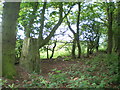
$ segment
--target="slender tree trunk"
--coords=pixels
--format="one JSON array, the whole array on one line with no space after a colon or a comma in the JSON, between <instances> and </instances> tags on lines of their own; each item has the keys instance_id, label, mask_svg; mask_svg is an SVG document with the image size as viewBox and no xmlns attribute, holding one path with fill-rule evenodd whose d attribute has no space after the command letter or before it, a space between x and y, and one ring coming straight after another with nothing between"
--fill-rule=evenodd
<instances>
[{"instance_id":1,"label":"slender tree trunk","mask_svg":"<svg viewBox=\"0 0 120 90\"><path fill-rule=\"evenodd\" d=\"M54 54L55 49L57 41L55 41L54 44L53 51L52 49L52 54L50 58L51 60Z\"/></svg>"},{"instance_id":2,"label":"slender tree trunk","mask_svg":"<svg viewBox=\"0 0 120 90\"><path fill-rule=\"evenodd\" d=\"M95 45L94 46L94 41L90 41L89 50L90 48L89 53L89 54L93 54L94 49Z\"/></svg>"},{"instance_id":3,"label":"slender tree trunk","mask_svg":"<svg viewBox=\"0 0 120 90\"><path fill-rule=\"evenodd\" d=\"M100 51L98 50L99 48L99 43L100 37L99 26L97 26L96 31L97 29L96 36L95 44L96 52Z\"/></svg>"},{"instance_id":4,"label":"slender tree trunk","mask_svg":"<svg viewBox=\"0 0 120 90\"><path fill-rule=\"evenodd\" d=\"M112 47L114 47L114 51L117 52L118 50L118 37L119 35L117 30L115 30L114 35L114 40L113 38L114 43L113 41L114 46Z\"/></svg>"},{"instance_id":5,"label":"slender tree trunk","mask_svg":"<svg viewBox=\"0 0 120 90\"><path fill-rule=\"evenodd\" d=\"M81 48L79 38L78 36L77 40L76 44L77 42L78 52L78 58L82 57L81 56Z\"/></svg>"},{"instance_id":6,"label":"slender tree trunk","mask_svg":"<svg viewBox=\"0 0 120 90\"><path fill-rule=\"evenodd\" d=\"M33 25L34 21L34 19L37 17L35 15L38 9L38 2L33 2L33 6L32 9L33 7L32 15L30 15L30 17L28 18L30 18L29 22L27 26L25 26L25 36L29 38L30 37L32 37L30 35L32 31L32 29L31 29ZM33 16L34 16L34 17L33 18Z\"/></svg>"},{"instance_id":7,"label":"slender tree trunk","mask_svg":"<svg viewBox=\"0 0 120 90\"><path fill-rule=\"evenodd\" d=\"M2 64L3 68L2 66L3 76L8 78L12 78L11 79L15 76L13 75L16 75L16 70L14 66L15 60L15 51L16 35L16 22L17 20L20 7L20 2L5 2L4 5L3 11L2 26L2 58L3 62Z\"/></svg>"},{"instance_id":8,"label":"slender tree trunk","mask_svg":"<svg viewBox=\"0 0 120 90\"><path fill-rule=\"evenodd\" d=\"M80 17L81 5L80 6L81 2L78 2L78 10L77 23L77 35L76 33L77 37L76 35L76 41L78 49L78 58L82 57L81 56L81 48L80 44L79 35L80 34L79 31L80 30L79 27L80 22L78 21L80 21Z\"/></svg>"},{"instance_id":9,"label":"slender tree trunk","mask_svg":"<svg viewBox=\"0 0 120 90\"><path fill-rule=\"evenodd\" d=\"M87 41L87 57L89 57L90 51L89 41L88 43Z\"/></svg>"},{"instance_id":10,"label":"slender tree trunk","mask_svg":"<svg viewBox=\"0 0 120 90\"><path fill-rule=\"evenodd\" d=\"M76 44L77 42L78 52L78 58L80 58L81 54L81 49L79 37L79 26L80 16L81 4L80 6L81 2L78 2L78 12L77 19L77 23L76 28L77 26L76 34L75 32L70 25L70 23L67 18L67 23L70 30L73 34L74 36L72 50L72 57L75 58L76 58L75 53Z\"/></svg>"},{"instance_id":11,"label":"slender tree trunk","mask_svg":"<svg viewBox=\"0 0 120 90\"><path fill-rule=\"evenodd\" d=\"M43 26L40 27L40 32L39 32L39 39L38 39L38 42L39 42L39 48L43 47L44 45L47 44L53 35L54 35L55 32L61 24L63 20L65 18L67 17L67 15L70 13L70 11L75 4L74 4L70 8L67 13L63 16L63 3L61 2L59 3L59 20L58 23L52 29L49 35L44 39L41 37L43 33L41 32L41 30L43 30L43 29L41 29L41 28L43 28L44 24L42 24L42 23L44 23L44 22L42 22L43 20L41 20L41 25L43 25ZM43 14L41 18L44 18L44 15ZM43 9L45 9L44 7ZM44 10L43 11L44 12ZM45 4L45 3L44 3Z\"/></svg>"},{"instance_id":12,"label":"slender tree trunk","mask_svg":"<svg viewBox=\"0 0 120 90\"><path fill-rule=\"evenodd\" d=\"M48 44L46 50L47 48L47 59L49 59L49 51Z\"/></svg>"},{"instance_id":13,"label":"slender tree trunk","mask_svg":"<svg viewBox=\"0 0 120 90\"><path fill-rule=\"evenodd\" d=\"M99 43L99 39L100 37L98 35L96 42L96 50L98 53Z\"/></svg>"},{"instance_id":14,"label":"slender tree trunk","mask_svg":"<svg viewBox=\"0 0 120 90\"><path fill-rule=\"evenodd\" d=\"M76 45L76 41L74 37L73 41L72 50L72 58L76 58L75 51Z\"/></svg>"}]
</instances>

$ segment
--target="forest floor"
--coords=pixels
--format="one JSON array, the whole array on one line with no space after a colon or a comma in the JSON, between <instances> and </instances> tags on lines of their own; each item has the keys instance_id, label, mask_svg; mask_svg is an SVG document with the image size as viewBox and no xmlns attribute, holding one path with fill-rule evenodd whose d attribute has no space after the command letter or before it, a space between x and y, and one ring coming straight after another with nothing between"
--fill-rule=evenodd
<instances>
[{"instance_id":1,"label":"forest floor","mask_svg":"<svg viewBox=\"0 0 120 90\"><path fill-rule=\"evenodd\" d=\"M47 80L49 80L49 75L47 74L55 72L51 70L55 69L63 71L67 71L67 67L71 67L71 65L76 64L80 65L80 67L84 64L80 61L78 60L80 59L68 60L63 60L66 58L57 58L55 59L45 59L41 60L41 74L37 76L43 75L42 76ZM7 79L3 77L3 80L7 80L5 83L5 85L3 87L9 86L11 88L14 83L15 86L13 87L17 87L17 85L22 86L23 86L24 83L22 82L26 80L27 82L28 80L27 84L29 84L32 82L29 82L31 78L28 77L32 74L30 74L26 71L20 66L19 65L15 65L17 72L17 76L13 78L15 79L13 80Z\"/></svg>"},{"instance_id":2,"label":"forest floor","mask_svg":"<svg viewBox=\"0 0 120 90\"><path fill-rule=\"evenodd\" d=\"M92 71L92 69L95 67L90 66L92 65L86 64L85 64L87 59L87 61L94 57L95 56L92 56L88 58L77 59L73 59L69 60L69 57L52 59L47 59L41 60L41 73L40 75L30 74L23 69L18 65L15 66L17 70L18 74L16 78L15 76L15 80L11 80L3 78L3 80L7 80L8 81L4 83L6 84L2 86L5 87L6 87L6 86L11 88L13 87L17 87L24 86L24 84L32 84L33 82L31 78L29 77L33 75L34 76L35 76L34 80L36 77L43 76L45 80L49 82L49 73L53 74L52 75L57 73L57 72L58 70L58 74L59 73L64 72L69 72L71 68L74 68L74 71L77 70L75 71L80 71L82 73L86 75L87 74L93 76L102 78L103 77L104 79L104 73L103 76L99 75L104 72L105 73L108 74L106 73L110 71L107 69L106 69L103 67L104 63L101 64L99 68L98 66L98 68L95 68L95 70ZM74 75L73 80L73 81L75 80L79 80L79 78L81 78L76 75L78 74ZM115 85L117 84L109 84L109 87L117 87L118 85L119 84ZM107 81L108 80L112 77L107 77ZM102 68L104 68L102 71L100 68L101 67ZM70 78L72 77L67 77ZM67 58L67 60L65 59ZM91 69L89 68L93 68ZM56 72L55 70L56 70L57 70ZM73 71L73 75L74 73ZM35 83L37 83L36 81ZM99 80L98 81L99 83Z\"/></svg>"},{"instance_id":3,"label":"forest floor","mask_svg":"<svg viewBox=\"0 0 120 90\"><path fill-rule=\"evenodd\" d=\"M51 70L55 69L63 71L65 71L67 67L69 67L73 64L78 64L79 63L81 65L83 63L79 62L76 61L78 60L70 61L64 61L64 59L60 58L62 59L58 58L60 59L57 59L53 60L55 59L47 60L42 60L41 63L41 75L43 75L47 80L48 76L48 73L52 73L53 71Z\"/></svg>"},{"instance_id":4,"label":"forest floor","mask_svg":"<svg viewBox=\"0 0 120 90\"><path fill-rule=\"evenodd\" d=\"M45 59L41 60L41 74L39 75L41 75L46 79L48 80L49 79L48 74L48 73L52 73L53 71L51 70L55 69L63 71L65 71L67 66L68 67L69 67L73 64L78 64L82 65L82 63L77 61L79 60L77 59L73 61L64 61L64 59L63 58L59 58L57 59ZM17 76L13 78L16 78L13 80L8 79L4 78L2 79L6 79L8 82L7 81L6 86L11 84L12 85L14 83L19 83L20 84L21 82L21 85L24 80L28 80L29 81L30 80L29 75L31 75L20 66L18 65L15 66L17 71Z\"/></svg>"}]
</instances>

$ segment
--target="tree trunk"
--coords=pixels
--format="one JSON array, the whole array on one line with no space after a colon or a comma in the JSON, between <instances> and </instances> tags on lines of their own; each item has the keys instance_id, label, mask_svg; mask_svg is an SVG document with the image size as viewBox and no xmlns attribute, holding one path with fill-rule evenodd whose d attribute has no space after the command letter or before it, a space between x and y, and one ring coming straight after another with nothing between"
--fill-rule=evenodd
<instances>
[{"instance_id":1,"label":"tree trunk","mask_svg":"<svg viewBox=\"0 0 120 90\"><path fill-rule=\"evenodd\" d=\"M81 2L78 2L78 12L77 19L77 23L76 28L77 26L76 34L75 32L72 28L69 21L68 20L67 18L67 23L70 30L73 34L74 36L73 44L72 49L72 57L75 58L76 58L75 53L76 44L77 42L78 52L78 58L80 58L81 54L81 49L79 37L79 26L80 16L81 4L80 6Z\"/></svg>"},{"instance_id":2,"label":"tree trunk","mask_svg":"<svg viewBox=\"0 0 120 90\"><path fill-rule=\"evenodd\" d=\"M89 48L90 50L89 42L87 42L87 57L89 57L90 52Z\"/></svg>"},{"instance_id":3,"label":"tree trunk","mask_svg":"<svg viewBox=\"0 0 120 90\"><path fill-rule=\"evenodd\" d=\"M47 59L49 59L49 51L48 46L49 46L48 44L46 50L47 48Z\"/></svg>"},{"instance_id":4,"label":"tree trunk","mask_svg":"<svg viewBox=\"0 0 120 90\"><path fill-rule=\"evenodd\" d=\"M118 37L117 35L118 41L118 46L117 44L118 48L118 77L119 75L118 79L118 83L120 83L120 1L116 4L118 4L118 8L117 12L118 10L117 15L117 27L118 31L117 29L118 33Z\"/></svg>"},{"instance_id":5,"label":"tree trunk","mask_svg":"<svg viewBox=\"0 0 120 90\"><path fill-rule=\"evenodd\" d=\"M78 49L78 58L82 57L81 56L81 48L80 44L79 35L80 34L79 31L80 30L79 27L80 22L79 24L80 19L80 15L81 5L80 6L81 2L78 2L78 10L77 23L77 28L76 41Z\"/></svg>"},{"instance_id":6,"label":"tree trunk","mask_svg":"<svg viewBox=\"0 0 120 90\"><path fill-rule=\"evenodd\" d=\"M2 77L2 26L0 21L0 77ZM0 87L3 87L1 85L0 85ZM0 89L1 89L1 88L0 88Z\"/></svg>"},{"instance_id":7,"label":"tree trunk","mask_svg":"<svg viewBox=\"0 0 120 90\"><path fill-rule=\"evenodd\" d=\"M72 58L76 58L75 51L76 45L76 41L74 37L72 48Z\"/></svg>"},{"instance_id":8,"label":"tree trunk","mask_svg":"<svg viewBox=\"0 0 120 90\"><path fill-rule=\"evenodd\" d=\"M32 37L30 35L32 31L32 29L31 29L34 23L34 19L36 18L36 15L35 15L38 9L38 2L33 2L33 8L32 6L33 10L32 13L29 18L30 18L29 23L26 24L28 25L23 27L25 27L25 36L28 37ZM33 18L33 16L34 16L34 17Z\"/></svg>"},{"instance_id":9,"label":"tree trunk","mask_svg":"<svg viewBox=\"0 0 120 90\"><path fill-rule=\"evenodd\" d=\"M118 13L117 18L117 27L118 31L117 29L118 34L117 35L118 41L117 45L118 43L117 48L118 46L118 52L120 56L120 0L118 3L118 11L117 15Z\"/></svg>"},{"instance_id":10,"label":"tree trunk","mask_svg":"<svg viewBox=\"0 0 120 90\"><path fill-rule=\"evenodd\" d=\"M82 57L81 56L81 48L80 44L79 37L77 37L77 41L76 44L77 42L78 52L78 58Z\"/></svg>"},{"instance_id":11,"label":"tree trunk","mask_svg":"<svg viewBox=\"0 0 120 90\"><path fill-rule=\"evenodd\" d=\"M5 2L4 5L3 11L2 26L2 58L3 62L2 63L3 67L2 65L3 76L11 79L15 76L13 75L16 75L16 71L14 66L15 60L15 51L16 35L16 22L17 20L20 7L20 2Z\"/></svg>"},{"instance_id":12,"label":"tree trunk","mask_svg":"<svg viewBox=\"0 0 120 90\"><path fill-rule=\"evenodd\" d=\"M117 30L115 30L114 35L114 43L113 41L114 47L113 45L114 48L113 49L116 53L118 50L118 37L119 35Z\"/></svg>"},{"instance_id":13,"label":"tree trunk","mask_svg":"<svg viewBox=\"0 0 120 90\"><path fill-rule=\"evenodd\" d=\"M98 52L99 46L99 42L100 36L98 35L96 39L96 41L95 45L96 43L95 47L97 52Z\"/></svg>"},{"instance_id":14,"label":"tree trunk","mask_svg":"<svg viewBox=\"0 0 120 90\"><path fill-rule=\"evenodd\" d=\"M113 43L113 33L112 29L113 15L113 9L112 11L113 5L115 3L111 2L110 1L108 8L107 7L108 19L108 49L107 47L108 51L108 54L111 54L112 53Z\"/></svg>"},{"instance_id":15,"label":"tree trunk","mask_svg":"<svg viewBox=\"0 0 120 90\"><path fill-rule=\"evenodd\" d=\"M42 12L41 16L40 25L41 25L40 27L38 40L37 41L35 40L36 43L34 43L34 39L30 38L27 38L24 40L21 58L21 64L26 70L27 68L28 73L29 72L37 71L35 72L38 73L40 72L40 66L39 59L37 59L41 57L39 57L40 53L39 55L39 49L48 43L51 38L54 34L55 32L61 24L63 20L68 14L65 14L64 18L63 16L62 18L63 10L63 6L62 2L60 2L59 7L59 19L58 23L54 26L49 35L44 39L43 38L42 34L43 35L44 24L45 18L44 16L46 7L46 2L44 2L43 8L41 14ZM34 49L31 49L32 48Z\"/></svg>"},{"instance_id":16,"label":"tree trunk","mask_svg":"<svg viewBox=\"0 0 120 90\"><path fill-rule=\"evenodd\" d=\"M34 72L40 73L40 62L39 57L40 59L39 52L38 54L39 50L37 44L37 39L33 38L27 38L27 36L24 40L23 44L22 53L20 61L21 61L20 64L22 67L26 69L26 71L31 72L29 73Z\"/></svg>"},{"instance_id":17,"label":"tree trunk","mask_svg":"<svg viewBox=\"0 0 120 90\"><path fill-rule=\"evenodd\" d=\"M50 58L51 60L54 54L55 49L57 41L55 41L54 44L53 51L52 49L52 54Z\"/></svg>"},{"instance_id":18,"label":"tree trunk","mask_svg":"<svg viewBox=\"0 0 120 90\"><path fill-rule=\"evenodd\" d=\"M32 28L34 21L34 20L36 17L36 15L35 15L38 9L38 2L34 2L32 9L33 7L32 15L28 18L30 18L29 22L27 26L24 26L25 30L25 35L26 37L23 42L22 53L21 52L20 64L25 70L31 73L31 72L35 72L40 73L40 59L39 61L40 57L38 45L37 39L33 38L32 39L30 35L32 32Z\"/></svg>"}]
</instances>

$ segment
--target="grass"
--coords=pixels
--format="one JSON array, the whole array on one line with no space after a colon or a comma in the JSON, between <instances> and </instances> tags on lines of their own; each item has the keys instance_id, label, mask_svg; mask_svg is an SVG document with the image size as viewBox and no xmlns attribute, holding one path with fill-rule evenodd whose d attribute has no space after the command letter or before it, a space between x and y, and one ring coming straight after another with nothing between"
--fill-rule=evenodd
<instances>
[{"instance_id":1,"label":"grass","mask_svg":"<svg viewBox=\"0 0 120 90\"><path fill-rule=\"evenodd\" d=\"M64 46L64 44L61 44L61 43L57 43L57 45L55 49L55 51L53 56L53 58L57 58L58 56L70 56L71 55L71 50L72 50L72 44L67 44L66 47L62 47L62 46ZM40 53L40 57L41 59L47 58L47 54L46 51L44 49L42 49L42 52ZM84 55L87 53L87 49L85 44L81 44L81 48L82 49L81 52ZM100 45L99 49L100 51L105 51L105 48L104 45ZM78 53L78 48L77 47L75 52L77 56L77 53ZM52 52L51 51L49 51L49 58L51 56ZM61 46L62 48L60 49ZM68 50L68 49L70 49ZM67 48L66 47L67 47Z\"/></svg>"},{"instance_id":2,"label":"grass","mask_svg":"<svg viewBox=\"0 0 120 90\"><path fill-rule=\"evenodd\" d=\"M71 54L69 52L64 49L60 49L60 50L54 52L54 54L53 58L57 58L59 56L69 56ZM41 59L46 58L47 58L47 53L46 52L42 52L41 54L40 52L40 57ZM50 50L49 53L49 58L51 56L52 52Z\"/></svg>"}]
</instances>

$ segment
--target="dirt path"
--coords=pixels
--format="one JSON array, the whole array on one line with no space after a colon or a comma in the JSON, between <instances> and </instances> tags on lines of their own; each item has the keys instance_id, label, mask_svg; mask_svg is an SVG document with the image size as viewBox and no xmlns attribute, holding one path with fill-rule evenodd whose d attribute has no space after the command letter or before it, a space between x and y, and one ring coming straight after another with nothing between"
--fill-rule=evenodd
<instances>
[{"instance_id":1,"label":"dirt path","mask_svg":"<svg viewBox=\"0 0 120 90\"><path fill-rule=\"evenodd\" d=\"M41 75L45 77L46 79L48 77L48 73L52 72L53 71L51 70L56 68L58 70L63 70L61 71L65 70L65 68L70 66L71 64L75 64L79 62L75 61L69 61L55 60L57 61L53 60L42 60L41 63Z\"/></svg>"},{"instance_id":2,"label":"dirt path","mask_svg":"<svg viewBox=\"0 0 120 90\"><path fill-rule=\"evenodd\" d=\"M56 59L57 60L52 59L46 60L48 59L44 60L41 60L40 64L41 62L41 74L39 75L41 75L45 78L47 79L48 77L48 73L51 73L53 68L54 70L56 68L58 70L64 71L65 69L66 68L72 65L73 64L78 64L78 62L76 61L63 61L63 59L60 60ZM16 80L18 80L22 81L30 78L27 77L29 77L29 73L28 73L18 65L16 67L18 73L18 77L17 75ZM80 61L79 63L81 63Z\"/></svg>"}]
</instances>

